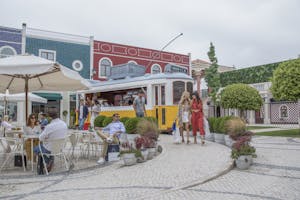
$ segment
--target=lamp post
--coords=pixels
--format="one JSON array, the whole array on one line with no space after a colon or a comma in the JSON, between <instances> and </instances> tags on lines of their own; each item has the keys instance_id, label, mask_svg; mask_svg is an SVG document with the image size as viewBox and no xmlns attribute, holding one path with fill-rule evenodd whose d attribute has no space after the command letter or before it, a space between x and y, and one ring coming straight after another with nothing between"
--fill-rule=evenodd
<instances>
[{"instance_id":1,"label":"lamp post","mask_svg":"<svg viewBox=\"0 0 300 200\"><path fill-rule=\"evenodd\" d=\"M155 58L157 55L158 57L160 53L167 47L177 39L184 34L182 33L181 33L177 35L165 45L163 46L161 50L160 50L158 54L154 54L156 55L152 57ZM151 60L146 67L146 69L151 65L153 61Z\"/></svg>"}]
</instances>

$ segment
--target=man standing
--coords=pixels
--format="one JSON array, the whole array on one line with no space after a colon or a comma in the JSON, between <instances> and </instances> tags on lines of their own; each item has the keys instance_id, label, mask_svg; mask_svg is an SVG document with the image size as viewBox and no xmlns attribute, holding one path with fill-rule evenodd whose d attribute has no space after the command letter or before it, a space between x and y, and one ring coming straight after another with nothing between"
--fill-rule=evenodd
<instances>
[{"instance_id":1,"label":"man standing","mask_svg":"<svg viewBox=\"0 0 300 200\"><path fill-rule=\"evenodd\" d=\"M56 112L49 112L49 115L52 119L52 121L46 126L44 130L39 137L39 140L43 142L41 146L41 151L44 153L51 153L52 149L51 149L53 141L57 139L61 139L66 137L68 130L67 126L65 122L58 118L58 116ZM47 163L47 168L49 172L52 168L54 163L54 159L49 158L45 156L44 158L46 163ZM33 150L35 154L39 154L40 150L39 146L35 146Z\"/></svg>"},{"instance_id":2,"label":"man standing","mask_svg":"<svg viewBox=\"0 0 300 200\"><path fill-rule=\"evenodd\" d=\"M136 115L136 117L145 117L146 115L145 103L145 99L143 91L139 91L138 95L135 99L133 103L133 107L135 111Z\"/></svg>"},{"instance_id":3,"label":"man standing","mask_svg":"<svg viewBox=\"0 0 300 200\"><path fill-rule=\"evenodd\" d=\"M125 128L123 123L119 121L120 117L121 116L117 113L116 113L111 117L113 117L113 121L108 125L101 130L96 132L102 139L104 143L103 144L103 148L102 153L100 159L96 162L99 164L101 164L105 162L105 157L107 153L108 148L108 144L111 143L115 144L119 144L119 137L121 133L125 133ZM103 133L103 132L107 132L108 133Z\"/></svg>"},{"instance_id":4,"label":"man standing","mask_svg":"<svg viewBox=\"0 0 300 200\"><path fill-rule=\"evenodd\" d=\"M80 99L80 104L78 110L78 118L79 126L79 130L83 130L84 123L88 115L88 107L85 105L84 100L84 99Z\"/></svg>"}]
</instances>

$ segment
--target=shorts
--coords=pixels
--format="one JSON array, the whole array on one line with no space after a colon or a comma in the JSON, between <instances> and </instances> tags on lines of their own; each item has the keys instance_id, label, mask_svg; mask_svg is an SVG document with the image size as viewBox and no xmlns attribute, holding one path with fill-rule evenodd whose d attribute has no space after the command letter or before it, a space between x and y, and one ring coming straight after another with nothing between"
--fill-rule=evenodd
<instances>
[{"instance_id":1,"label":"shorts","mask_svg":"<svg viewBox=\"0 0 300 200\"><path fill-rule=\"evenodd\" d=\"M189 113L187 112L183 112L182 115L182 122L184 123L188 123L189 121Z\"/></svg>"}]
</instances>

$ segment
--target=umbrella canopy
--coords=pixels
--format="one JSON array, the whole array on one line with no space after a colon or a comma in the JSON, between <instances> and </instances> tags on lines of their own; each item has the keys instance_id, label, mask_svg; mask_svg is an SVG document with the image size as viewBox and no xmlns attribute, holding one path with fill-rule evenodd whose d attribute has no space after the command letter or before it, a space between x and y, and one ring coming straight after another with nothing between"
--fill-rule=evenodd
<instances>
[{"instance_id":1,"label":"umbrella canopy","mask_svg":"<svg viewBox=\"0 0 300 200\"><path fill-rule=\"evenodd\" d=\"M3 94L0 93L0 101L25 101L25 93L11 94L7 95ZM28 93L28 100L31 101L41 103L47 103L47 99L44 98L34 94L30 93Z\"/></svg>"},{"instance_id":2,"label":"umbrella canopy","mask_svg":"<svg viewBox=\"0 0 300 200\"><path fill-rule=\"evenodd\" d=\"M52 61L47 60L43 58L32 55L19 55L0 59L0 92L4 93L8 88L10 93L16 93L25 92L26 110L26 119L28 115L28 99L27 97L28 91L36 91L40 90L55 91L70 91L83 90L88 88L84 83L84 79L78 73L59 64Z\"/></svg>"}]
</instances>

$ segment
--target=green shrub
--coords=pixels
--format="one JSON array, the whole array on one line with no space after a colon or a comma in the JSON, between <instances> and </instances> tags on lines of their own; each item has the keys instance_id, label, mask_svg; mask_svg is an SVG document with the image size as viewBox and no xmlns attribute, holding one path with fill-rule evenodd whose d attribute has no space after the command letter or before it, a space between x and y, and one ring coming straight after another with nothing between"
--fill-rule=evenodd
<instances>
[{"instance_id":1,"label":"green shrub","mask_svg":"<svg viewBox=\"0 0 300 200\"><path fill-rule=\"evenodd\" d=\"M213 129L215 133L220 133L219 126L220 128L219 124L220 125L222 118L221 117L217 117L215 120L215 122L213 124Z\"/></svg>"},{"instance_id":2,"label":"green shrub","mask_svg":"<svg viewBox=\"0 0 300 200\"><path fill-rule=\"evenodd\" d=\"M113 117L107 117L103 120L102 125L103 123L103 127L105 127L113 121Z\"/></svg>"},{"instance_id":3,"label":"green shrub","mask_svg":"<svg viewBox=\"0 0 300 200\"><path fill-rule=\"evenodd\" d=\"M143 118L139 118L135 117L136 118L131 118L127 120L125 124L126 132L130 134L134 134L136 133L136 129L138 122Z\"/></svg>"},{"instance_id":4,"label":"green shrub","mask_svg":"<svg viewBox=\"0 0 300 200\"><path fill-rule=\"evenodd\" d=\"M226 134L226 126L225 126L227 121L228 121L234 117L231 116L227 116L225 117L221 117L221 118L218 129L220 131L217 133L221 133Z\"/></svg>"},{"instance_id":5,"label":"green shrub","mask_svg":"<svg viewBox=\"0 0 300 200\"><path fill-rule=\"evenodd\" d=\"M106 117L107 116L100 115L96 117L94 121L94 126L97 127L105 127L103 125L103 121Z\"/></svg>"},{"instance_id":6,"label":"green shrub","mask_svg":"<svg viewBox=\"0 0 300 200\"><path fill-rule=\"evenodd\" d=\"M120 123L121 121L124 125L126 122L127 121L131 118L129 117L123 117L121 118L120 119Z\"/></svg>"},{"instance_id":7,"label":"green shrub","mask_svg":"<svg viewBox=\"0 0 300 200\"><path fill-rule=\"evenodd\" d=\"M158 126L156 122L153 120L151 120L143 118L137 123L136 130L136 132L141 135L147 137L151 138L152 139L157 140L157 139L159 132Z\"/></svg>"},{"instance_id":8,"label":"green shrub","mask_svg":"<svg viewBox=\"0 0 300 200\"><path fill-rule=\"evenodd\" d=\"M213 133L214 131L215 133L214 126L216 119L215 117L210 117L208 120L210 131L211 132Z\"/></svg>"}]
</instances>

